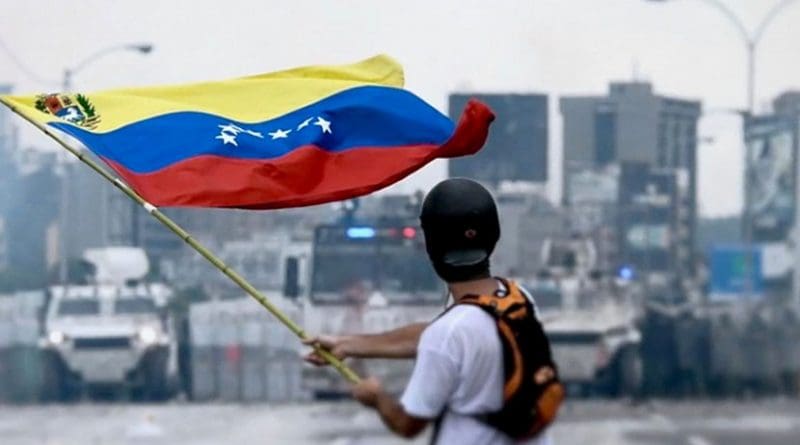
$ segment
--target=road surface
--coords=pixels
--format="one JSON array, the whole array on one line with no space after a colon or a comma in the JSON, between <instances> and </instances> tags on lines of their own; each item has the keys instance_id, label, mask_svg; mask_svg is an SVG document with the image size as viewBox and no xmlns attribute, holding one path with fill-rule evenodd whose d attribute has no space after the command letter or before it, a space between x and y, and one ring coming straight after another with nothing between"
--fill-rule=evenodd
<instances>
[{"instance_id":1,"label":"road surface","mask_svg":"<svg viewBox=\"0 0 800 445\"><path fill-rule=\"evenodd\" d=\"M91 404L23 406L0 406L0 442L4 445L200 445L255 444L394 445L427 443L424 437L410 443L387 435L376 416L350 403L335 403L292 405L271 405L191 404L174 402L164 405L110 404ZM658 401L633 405L619 401L583 401L569 401L552 431L556 445L575 444L619 445L632 444L696 445L740 445L800 445L800 400L738 401L715 402L707 401L680 402Z\"/></svg>"}]
</instances>

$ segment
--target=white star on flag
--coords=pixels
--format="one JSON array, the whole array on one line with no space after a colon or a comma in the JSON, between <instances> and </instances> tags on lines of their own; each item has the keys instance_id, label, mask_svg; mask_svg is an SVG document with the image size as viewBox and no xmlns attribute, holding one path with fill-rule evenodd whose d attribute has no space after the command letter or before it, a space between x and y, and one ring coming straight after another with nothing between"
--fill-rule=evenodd
<instances>
[{"instance_id":1,"label":"white star on flag","mask_svg":"<svg viewBox=\"0 0 800 445\"><path fill-rule=\"evenodd\" d=\"M234 136L241 132L245 130L233 124L229 123L230 124L222 125L218 125L219 128L221 128L221 133L223 133L228 132L233 134Z\"/></svg>"},{"instance_id":2,"label":"white star on flag","mask_svg":"<svg viewBox=\"0 0 800 445\"><path fill-rule=\"evenodd\" d=\"M217 125L221 132L214 138L222 140L224 145L231 144L238 147L237 137L240 133L244 133L254 137L263 139L262 133L255 131L242 128L232 123L229 123L225 125Z\"/></svg>"},{"instance_id":3,"label":"white star on flag","mask_svg":"<svg viewBox=\"0 0 800 445\"><path fill-rule=\"evenodd\" d=\"M315 117L309 117L300 124L299 125L299 126L295 129L300 130L308 126L314 118Z\"/></svg>"},{"instance_id":4,"label":"white star on flag","mask_svg":"<svg viewBox=\"0 0 800 445\"><path fill-rule=\"evenodd\" d=\"M325 119L321 117L317 117L317 119L314 123L315 126L319 126L322 130L323 133L332 133L331 126L331 122L326 120Z\"/></svg>"},{"instance_id":5,"label":"white star on flag","mask_svg":"<svg viewBox=\"0 0 800 445\"><path fill-rule=\"evenodd\" d=\"M272 140L280 139L284 138L288 138L288 134L292 131L291 129L285 130L278 129L278 130L268 133L272 138Z\"/></svg>"},{"instance_id":6,"label":"white star on flag","mask_svg":"<svg viewBox=\"0 0 800 445\"><path fill-rule=\"evenodd\" d=\"M235 134L230 134L226 132L222 131L215 139L220 139L223 141L224 145L231 144L238 147L238 143L237 143Z\"/></svg>"}]
</instances>

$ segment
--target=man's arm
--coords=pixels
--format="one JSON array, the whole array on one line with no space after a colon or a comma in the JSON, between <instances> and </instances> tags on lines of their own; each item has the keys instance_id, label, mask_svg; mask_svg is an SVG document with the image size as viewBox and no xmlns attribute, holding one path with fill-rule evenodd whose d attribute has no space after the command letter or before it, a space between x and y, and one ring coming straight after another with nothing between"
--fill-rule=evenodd
<instances>
[{"instance_id":1,"label":"man's arm","mask_svg":"<svg viewBox=\"0 0 800 445\"><path fill-rule=\"evenodd\" d=\"M447 337L450 330L448 325L438 325L434 323L426 330L420 339L414 370L400 401L385 392L378 381L372 378L361 381L353 387L353 396L363 404L373 408L377 411L388 428L397 434L407 438L413 437L420 433L430 421L445 412L447 405L457 387L460 351L453 348Z\"/></svg>"},{"instance_id":2,"label":"man's arm","mask_svg":"<svg viewBox=\"0 0 800 445\"><path fill-rule=\"evenodd\" d=\"M364 405L375 409L379 414L384 424L392 431L396 434L405 438L414 438L425 429L430 420L419 418L408 414L397 400L392 396L384 391L377 379L370 378L360 382L353 387L353 396Z\"/></svg>"},{"instance_id":3,"label":"man's arm","mask_svg":"<svg viewBox=\"0 0 800 445\"><path fill-rule=\"evenodd\" d=\"M358 358L393 358L398 359L415 357L418 343L423 330L427 327L428 323L416 323L379 334L369 334L338 336L319 336L303 342L308 345L318 345L328 350L340 359L349 357ZM306 355L305 360L315 365L322 366L328 364L325 360L313 352Z\"/></svg>"}]
</instances>

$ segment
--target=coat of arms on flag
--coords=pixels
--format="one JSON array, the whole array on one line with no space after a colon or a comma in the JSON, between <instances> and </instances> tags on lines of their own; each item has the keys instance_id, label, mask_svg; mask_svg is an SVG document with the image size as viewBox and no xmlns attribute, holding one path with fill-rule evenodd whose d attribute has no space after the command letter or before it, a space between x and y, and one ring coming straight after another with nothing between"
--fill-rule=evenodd
<instances>
[{"instance_id":1,"label":"coat of arms on flag","mask_svg":"<svg viewBox=\"0 0 800 445\"><path fill-rule=\"evenodd\" d=\"M60 118L73 124L90 129L94 129L100 121L100 117L94 106L85 95L79 94L72 96L65 94L45 94L37 96L35 103L35 108L40 111Z\"/></svg>"}]
</instances>

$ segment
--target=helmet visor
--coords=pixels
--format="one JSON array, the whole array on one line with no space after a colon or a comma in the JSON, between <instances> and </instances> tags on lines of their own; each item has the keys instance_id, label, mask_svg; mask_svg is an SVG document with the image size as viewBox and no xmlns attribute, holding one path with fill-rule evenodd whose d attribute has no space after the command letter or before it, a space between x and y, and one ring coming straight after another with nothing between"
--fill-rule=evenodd
<instances>
[{"instance_id":1,"label":"helmet visor","mask_svg":"<svg viewBox=\"0 0 800 445\"><path fill-rule=\"evenodd\" d=\"M455 267L474 266L484 261L489 257L489 253L484 249L472 248L474 249L465 249L453 250L445 254L442 259L445 264Z\"/></svg>"}]
</instances>

